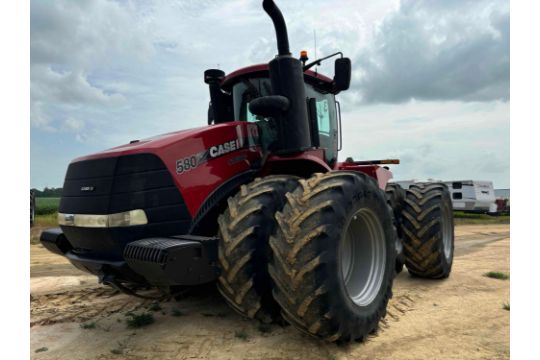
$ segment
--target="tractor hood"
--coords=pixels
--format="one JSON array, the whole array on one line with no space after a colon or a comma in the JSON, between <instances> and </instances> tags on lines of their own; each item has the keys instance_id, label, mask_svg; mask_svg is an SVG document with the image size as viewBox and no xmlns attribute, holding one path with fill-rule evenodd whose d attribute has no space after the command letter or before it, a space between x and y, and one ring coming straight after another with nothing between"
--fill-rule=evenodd
<instances>
[{"instance_id":1,"label":"tractor hood","mask_svg":"<svg viewBox=\"0 0 540 360\"><path fill-rule=\"evenodd\" d=\"M187 140L191 141L202 138L203 134L216 131L219 132L221 128L228 128L232 123L228 123L226 124L222 124L192 128L158 135L140 140L134 140L129 143L115 147L92 154L80 157L73 160L72 162L76 162L93 159L108 157L134 154L151 152L152 153L177 144L180 142Z\"/></svg>"},{"instance_id":2,"label":"tractor hood","mask_svg":"<svg viewBox=\"0 0 540 360\"><path fill-rule=\"evenodd\" d=\"M63 203L67 204L72 200L73 206L65 206L65 213L97 214L110 213L111 206L106 204L106 197L114 197L111 192L122 193L125 198L125 203L131 206L128 210L135 209L132 199L127 196L127 189L133 184L153 188L159 185L157 180L152 178L156 169L160 171L167 170L166 179L161 182L176 185L170 188L182 193L189 213L193 218L197 214L201 205L209 195L226 181L240 174L259 169L262 150L259 144L257 124L245 122L228 122L222 124L212 125L164 134L136 141L73 160L68 169L65 182L65 188L70 187L63 194ZM91 197L100 195L104 198L95 200L97 205L102 205L107 208L90 208L81 210L81 197ZM131 174L131 181L124 175ZM99 181L110 182L102 185ZM67 197L74 198L68 201Z\"/></svg>"}]
</instances>

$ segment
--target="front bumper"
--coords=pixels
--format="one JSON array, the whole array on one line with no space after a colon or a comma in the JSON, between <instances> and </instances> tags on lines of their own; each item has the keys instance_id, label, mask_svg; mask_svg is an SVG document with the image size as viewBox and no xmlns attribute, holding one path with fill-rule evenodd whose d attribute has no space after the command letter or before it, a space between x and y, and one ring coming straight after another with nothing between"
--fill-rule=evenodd
<instances>
[{"instance_id":1,"label":"front bumper","mask_svg":"<svg viewBox=\"0 0 540 360\"><path fill-rule=\"evenodd\" d=\"M113 281L156 286L195 285L214 281L219 274L217 264L217 247L218 237L203 237L191 235L184 235L169 237L155 237L137 240L129 243L124 247L122 259L114 258L109 259L101 255L94 255L87 253L80 253L71 244L60 228L44 230L39 239L44 247L52 252L66 257L73 265L79 269L97 276L103 281L103 279L112 279Z\"/></svg>"}]
</instances>

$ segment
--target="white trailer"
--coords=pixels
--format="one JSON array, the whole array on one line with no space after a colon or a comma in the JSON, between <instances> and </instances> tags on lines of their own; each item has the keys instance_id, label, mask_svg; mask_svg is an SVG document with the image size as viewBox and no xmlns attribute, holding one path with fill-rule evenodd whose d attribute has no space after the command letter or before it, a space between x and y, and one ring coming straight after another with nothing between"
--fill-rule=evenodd
<instances>
[{"instance_id":1,"label":"white trailer","mask_svg":"<svg viewBox=\"0 0 540 360\"><path fill-rule=\"evenodd\" d=\"M454 181L443 181L448 187L452 199L453 209L458 210L476 212L484 212L493 213L497 212L496 198L492 181L464 180L456 180ZM409 188L411 184L422 181L410 180L405 181L395 181L404 188ZM428 181L433 183L433 180Z\"/></svg>"}]
</instances>

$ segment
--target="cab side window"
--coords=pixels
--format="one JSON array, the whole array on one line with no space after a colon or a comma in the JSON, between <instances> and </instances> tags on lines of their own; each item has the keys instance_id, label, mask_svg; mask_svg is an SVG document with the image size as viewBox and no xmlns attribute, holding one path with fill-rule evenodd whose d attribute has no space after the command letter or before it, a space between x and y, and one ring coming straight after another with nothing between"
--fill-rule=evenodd
<instances>
[{"instance_id":1,"label":"cab side window","mask_svg":"<svg viewBox=\"0 0 540 360\"><path fill-rule=\"evenodd\" d=\"M260 139L262 147L266 151L271 151L277 140L278 134L277 124L275 120L271 118L266 118L251 113L249 109L249 105L251 101L262 96L266 96L271 95L271 87L269 78L252 78L248 79L244 79L238 83L233 88L234 121L245 121L255 123L259 128Z\"/></svg>"},{"instance_id":2,"label":"cab side window","mask_svg":"<svg viewBox=\"0 0 540 360\"><path fill-rule=\"evenodd\" d=\"M330 125L331 121L330 118L330 113L328 99L324 98L316 101L317 119L319 132L321 135L330 136Z\"/></svg>"},{"instance_id":3,"label":"cab side window","mask_svg":"<svg viewBox=\"0 0 540 360\"><path fill-rule=\"evenodd\" d=\"M306 96L309 98L315 98L316 100L317 119L320 147L325 149L325 159L328 164L333 165L337 160L338 135L337 120L337 114L334 95L332 94L320 92L310 85L306 83Z\"/></svg>"}]
</instances>

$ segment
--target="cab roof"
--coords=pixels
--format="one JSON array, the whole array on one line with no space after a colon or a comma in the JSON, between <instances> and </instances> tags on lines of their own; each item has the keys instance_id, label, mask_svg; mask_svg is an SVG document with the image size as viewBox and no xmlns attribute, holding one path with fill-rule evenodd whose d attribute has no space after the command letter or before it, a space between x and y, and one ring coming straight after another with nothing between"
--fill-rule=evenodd
<instances>
[{"instance_id":1,"label":"cab roof","mask_svg":"<svg viewBox=\"0 0 540 360\"><path fill-rule=\"evenodd\" d=\"M258 64L239 69L227 75L222 81L221 86L225 91L230 91L235 84L243 78L265 77L269 76L268 64ZM323 92L335 93L333 80L322 74L307 69L304 73L304 81L312 85Z\"/></svg>"}]
</instances>

